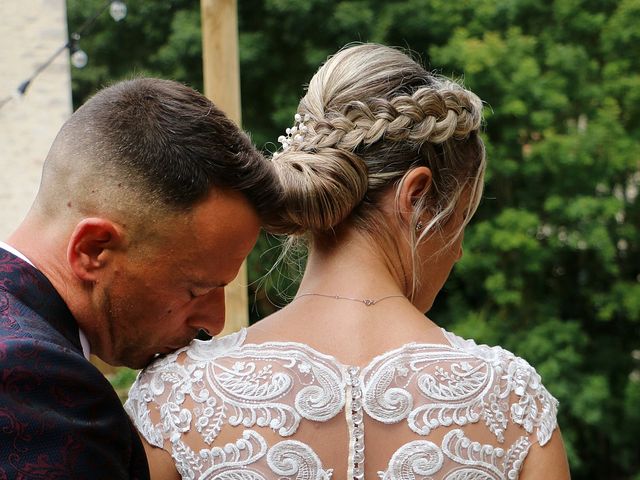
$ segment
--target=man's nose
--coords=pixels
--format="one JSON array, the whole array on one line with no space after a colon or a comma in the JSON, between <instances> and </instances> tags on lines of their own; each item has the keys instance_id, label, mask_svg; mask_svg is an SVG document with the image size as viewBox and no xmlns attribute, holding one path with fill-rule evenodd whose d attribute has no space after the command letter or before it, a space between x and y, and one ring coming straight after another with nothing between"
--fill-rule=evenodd
<instances>
[{"instance_id":1,"label":"man's nose","mask_svg":"<svg viewBox=\"0 0 640 480\"><path fill-rule=\"evenodd\" d=\"M211 335L215 335L223 329L225 321L225 297L223 288L218 288L213 291L198 297L192 301L192 307L191 312L188 318L188 323L193 329L204 330Z\"/></svg>"}]
</instances>

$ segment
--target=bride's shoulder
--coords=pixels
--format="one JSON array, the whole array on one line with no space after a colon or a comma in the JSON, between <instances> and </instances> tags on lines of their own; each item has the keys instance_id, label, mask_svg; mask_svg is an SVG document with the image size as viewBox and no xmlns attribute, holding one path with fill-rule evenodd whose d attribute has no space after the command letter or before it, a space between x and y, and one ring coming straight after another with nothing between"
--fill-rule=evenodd
<instances>
[{"instance_id":1,"label":"bride's shoulder","mask_svg":"<svg viewBox=\"0 0 640 480\"><path fill-rule=\"evenodd\" d=\"M221 357L241 348L246 338L246 329L235 333L206 341L194 340L188 345L171 353L156 359L139 373L131 387L124 407L138 429L150 444L162 448L165 442L176 432L190 424L191 418L189 398L204 402L211 395L207 388L206 384L202 384L204 373L210 363ZM179 418L164 422L168 411L161 407L167 403L181 410Z\"/></svg>"},{"instance_id":2,"label":"bride's shoulder","mask_svg":"<svg viewBox=\"0 0 640 480\"><path fill-rule=\"evenodd\" d=\"M166 355L157 358L138 374L129 394L130 396L136 391L150 384L156 385L167 382L175 382L175 377L192 377L195 370L200 370L209 363L242 347L246 338L246 328L237 332L221 337L215 337L207 341L194 339L190 344Z\"/></svg>"},{"instance_id":3,"label":"bride's shoulder","mask_svg":"<svg viewBox=\"0 0 640 480\"><path fill-rule=\"evenodd\" d=\"M500 346L491 346L477 343L474 339L466 339L450 332L444 331L445 336L453 349L458 351L460 355L472 359L475 368L479 368L476 372L483 372L488 383L494 385L499 398L509 399L509 415L514 423L519 425L529 433L535 432L537 441L542 445L548 442L556 425L556 419L559 402L549 391L545 386L540 375L534 367L525 359Z\"/></svg>"},{"instance_id":4,"label":"bride's shoulder","mask_svg":"<svg viewBox=\"0 0 640 480\"><path fill-rule=\"evenodd\" d=\"M215 337L209 340L202 340L194 339L190 344L167 355L160 357L150 364L145 370L148 371L154 371L169 368L174 365L181 365L199 363L205 363L227 354L239 348L245 343L247 332L244 328L239 331L220 337Z\"/></svg>"},{"instance_id":5,"label":"bride's shoulder","mask_svg":"<svg viewBox=\"0 0 640 480\"><path fill-rule=\"evenodd\" d=\"M491 346L477 342L473 339L464 338L443 329L444 335L453 350L459 352L459 355L464 356L471 359L475 359L477 363L485 364L496 373L496 379L519 384L517 390L520 391L525 388L536 390L544 388L539 374L533 366L525 359L500 346Z\"/></svg>"},{"instance_id":6,"label":"bride's shoulder","mask_svg":"<svg viewBox=\"0 0 640 480\"><path fill-rule=\"evenodd\" d=\"M204 341L195 339L187 346L175 352L179 357L182 353L189 361L196 362L204 362L208 360L223 356L243 346L247 336L247 329L244 328L239 331L220 337L215 337L210 340Z\"/></svg>"},{"instance_id":7,"label":"bride's shoulder","mask_svg":"<svg viewBox=\"0 0 640 480\"><path fill-rule=\"evenodd\" d=\"M524 361L508 350L498 345L492 346L485 344L479 343L474 339L468 338L464 338L452 332L442 329L443 334L446 340L453 349L489 362L497 363L504 362L510 362L516 359Z\"/></svg>"}]
</instances>

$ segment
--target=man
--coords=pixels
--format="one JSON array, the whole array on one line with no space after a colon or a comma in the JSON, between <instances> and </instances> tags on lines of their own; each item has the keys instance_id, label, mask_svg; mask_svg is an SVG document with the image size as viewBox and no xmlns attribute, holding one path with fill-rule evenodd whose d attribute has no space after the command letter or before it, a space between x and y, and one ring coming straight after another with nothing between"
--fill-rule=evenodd
<instances>
[{"instance_id":1,"label":"man","mask_svg":"<svg viewBox=\"0 0 640 480\"><path fill-rule=\"evenodd\" d=\"M224 287L235 277L242 262L255 243L261 225L278 203L281 194L270 166L235 125L200 94L176 82L154 79L135 79L102 90L71 116L59 133L45 161L41 183L35 202L24 221L0 248L0 479L101 479L148 478L148 469L142 446L109 383L88 360L89 351L110 364L141 368L156 356L188 344L201 328L215 335L224 324Z\"/></svg>"}]
</instances>

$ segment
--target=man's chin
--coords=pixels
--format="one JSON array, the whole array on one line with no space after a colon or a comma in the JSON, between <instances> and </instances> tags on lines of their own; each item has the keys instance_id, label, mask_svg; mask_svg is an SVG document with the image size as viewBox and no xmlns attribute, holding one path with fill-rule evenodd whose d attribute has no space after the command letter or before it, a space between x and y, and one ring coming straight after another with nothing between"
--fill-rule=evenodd
<instances>
[{"instance_id":1,"label":"man's chin","mask_svg":"<svg viewBox=\"0 0 640 480\"><path fill-rule=\"evenodd\" d=\"M165 356L189 344L194 338L190 338L176 343L176 346L160 346L153 348L148 348L146 352L142 352L140 348L130 348L122 352L118 361L118 363L113 363L113 365L121 365L133 369L141 369L146 367L157 359Z\"/></svg>"},{"instance_id":2,"label":"man's chin","mask_svg":"<svg viewBox=\"0 0 640 480\"><path fill-rule=\"evenodd\" d=\"M138 351L134 352L124 353L117 359L113 362L111 364L115 366L121 366L136 370L145 368L156 359L159 355L156 353L145 353Z\"/></svg>"},{"instance_id":3,"label":"man's chin","mask_svg":"<svg viewBox=\"0 0 640 480\"><path fill-rule=\"evenodd\" d=\"M156 354L148 357L142 358L129 358L122 360L118 362L117 366L128 367L126 368L137 370L145 368L156 358Z\"/></svg>"},{"instance_id":4,"label":"man's chin","mask_svg":"<svg viewBox=\"0 0 640 480\"><path fill-rule=\"evenodd\" d=\"M179 346L177 347L165 347L157 349L157 351L139 362L134 363L139 366L131 367L128 368L133 368L138 369L145 368L154 361L167 355L170 354L179 349L183 346Z\"/></svg>"}]
</instances>

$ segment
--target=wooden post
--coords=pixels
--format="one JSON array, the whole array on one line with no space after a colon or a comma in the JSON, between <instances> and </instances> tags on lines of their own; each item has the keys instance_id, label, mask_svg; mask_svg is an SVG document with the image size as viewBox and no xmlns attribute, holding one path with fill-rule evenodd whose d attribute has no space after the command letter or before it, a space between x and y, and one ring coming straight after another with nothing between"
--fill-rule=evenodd
<instances>
[{"instance_id":1,"label":"wooden post","mask_svg":"<svg viewBox=\"0 0 640 480\"><path fill-rule=\"evenodd\" d=\"M241 126L241 107L237 17L237 0L201 0L203 52L204 93L209 98L237 124ZM242 266L237 278L226 289L226 323L222 334L234 332L248 325L248 304L246 262Z\"/></svg>"},{"instance_id":2,"label":"wooden post","mask_svg":"<svg viewBox=\"0 0 640 480\"><path fill-rule=\"evenodd\" d=\"M239 125L241 124L241 109L238 40L237 17L237 0L201 0L203 51L203 67L205 94L234 121Z\"/></svg>"}]
</instances>

